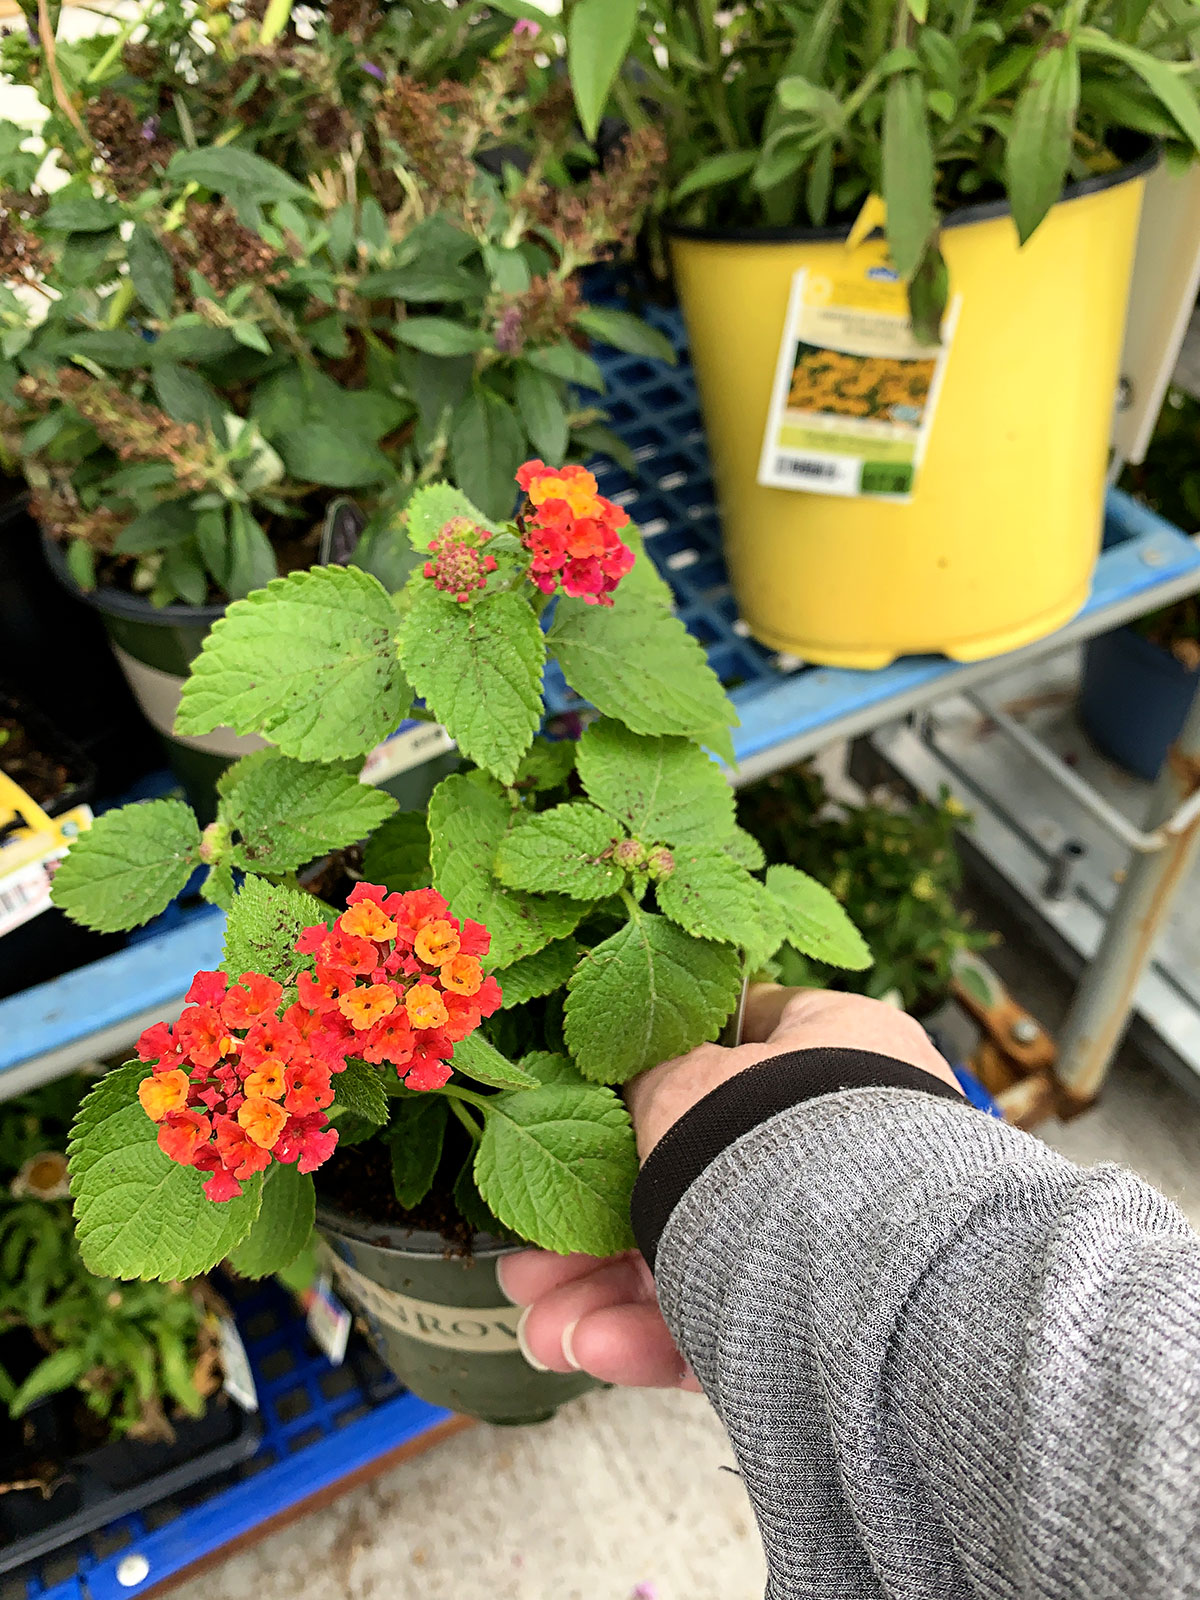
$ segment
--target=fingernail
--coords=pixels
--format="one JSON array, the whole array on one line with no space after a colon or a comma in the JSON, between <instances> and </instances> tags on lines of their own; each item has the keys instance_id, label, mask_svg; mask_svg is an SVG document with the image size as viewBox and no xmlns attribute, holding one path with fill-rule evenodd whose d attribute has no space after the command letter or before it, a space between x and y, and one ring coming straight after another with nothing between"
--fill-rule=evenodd
<instances>
[{"instance_id":1,"label":"fingernail","mask_svg":"<svg viewBox=\"0 0 1200 1600\"><path fill-rule=\"evenodd\" d=\"M562 1336L562 1350L564 1358L572 1369L577 1371L581 1369L579 1361L575 1357L573 1351L573 1339L579 1320L575 1320L565 1329Z\"/></svg>"},{"instance_id":2,"label":"fingernail","mask_svg":"<svg viewBox=\"0 0 1200 1600\"><path fill-rule=\"evenodd\" d=\"M519 1348L526 1362L535 1370L539 1372L547 1372L551 1369L533 1355L528 1345L525 1334L526 1323L534 1307L529 1305L522 1312L517 1324L516 1335Z\"/></svg>"},{"instance_id":3,"label":"fingernail","mask_svg":"<svg viewBox=\"0 0 1200 1600\"><path fill-rule=\"evenodd\" d=\"M510 1304L517 1305L522 1303L513 1298L505 1282L505 1274L508 1258L502 1257L496 1262L496 1277L497 1285L501 1293Z\"/></svg>"}]
</instances>

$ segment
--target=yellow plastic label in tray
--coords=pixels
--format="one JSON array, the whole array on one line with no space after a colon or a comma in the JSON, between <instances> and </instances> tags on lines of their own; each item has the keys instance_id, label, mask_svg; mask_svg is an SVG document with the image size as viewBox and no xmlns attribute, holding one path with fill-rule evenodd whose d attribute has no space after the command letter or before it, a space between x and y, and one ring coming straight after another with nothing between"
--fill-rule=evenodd
<instances>
[{"instance_id":1,"label":"yellow plastic label in tray","mask_svg":"<svg viewBox=\"0 0 1200 1600\"><path fill-rule=\"evenodd\" d=\"M757 478L761 485L843 496L866 496L899 501L910 499L932 425L944 368L950 351L959 303L955 297L943 320L941 345L923 345L915 339L910 323L906 286L892 269L884 240L872 239L847 251L835 271L801 270L794 274Z\"/></svg>"},{"instance_id":2,"label":"yellow plastic label in tray","mask_svg":"<svg viewBox=\"0 0 1200 1600\"><path fill-rule=\"evenodd\" d=\"M13 780L0 771L0 937L49 908L52 873L74 837L90 826L93 819L90 807L80 805L53 819Z\"/></svg>"}]
</instances>

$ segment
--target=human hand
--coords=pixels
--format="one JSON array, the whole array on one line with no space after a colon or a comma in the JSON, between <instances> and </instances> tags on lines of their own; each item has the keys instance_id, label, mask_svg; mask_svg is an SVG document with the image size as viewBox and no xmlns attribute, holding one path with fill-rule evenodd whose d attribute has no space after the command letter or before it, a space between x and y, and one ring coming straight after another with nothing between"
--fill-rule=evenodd
<instances>
[{"instance_id":1,"label":"human hand","mask_svg":"<svg viewBox=\"0 0 1200 1600\"><path fill-rule=\"evenodd\" d=\"M699 1388L659 1313L651 1271L637 1251L602 1260L578 1254L564 1257L532 1250L503 1258L499 1270L502 1291L523 1310L518 1337L527 1359L542 1370L583 1370L603 1381L629 1386ZM905 1062L958 1089L955 1077L918 1022L890 1006L861 996L767 985L756 985L748 994L742 1045L732 1049L710 1044L649 1070L628 1084L625 1089L642 1162L671 1126L704 1096L738 1073L788 1051L836 1048L870 1051Z\"/></svg>"}]
</instances>

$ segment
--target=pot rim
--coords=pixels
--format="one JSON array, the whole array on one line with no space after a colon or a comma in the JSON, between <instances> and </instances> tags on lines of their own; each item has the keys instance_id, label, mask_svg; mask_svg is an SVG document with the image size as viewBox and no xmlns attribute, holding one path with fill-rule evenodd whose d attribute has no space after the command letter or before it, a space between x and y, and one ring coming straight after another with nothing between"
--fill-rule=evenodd
<instances>
[{"instance_id":1,"label":"pot rim","mask_svg":"<svg viewBox=\"0 0 1200 1600\"><path fill-rule=\"evenodd\" d=\"M675 222L667 218L663 224L667 237L685 240L747 244L838 242L849 237L853 223L821 227L792 225L760 226L739 225L715 226ZM1149 173L1160 163L1161 151L1157 143L1153 141L1144 153L1109 173L1098 174L1067 183L1056 204L1063 204L1098 193ZM1007 198L961 206L946 214L940 225L944 230L997 219L1012 213Z\"/></svg>"},{"instance_id":2,"label":"pot rim","mask_svg":"<svg viewBox=\"0 0 1200 1600\"><path fill-rule=\"evenodd\" d=\"M228 603L194 606L174 601L163 607L156 607L145 597L108 585L102 585L93 590L84 590L71 573L60 545L43 528L41 538L48 563L57 579L74 595L97 611L131 621L161 627L188 626L211 626L224 615Z\"/></svg>"},{"instance_id":3,"label":"pot rim","mask_svg":"<svg viewBox=\"0 0 1200 1600\"><path fill-rule=\"evenodd\" d=\"M1098 635L1086 642L1088 647L1099 644L1113 635L1121 635L1128 645L1139 653L1140 658L1146 665L1166 674L1166 669L1170 669L1170 676L1191 680L1200 672L1200 667L1189 668L1168 648L1138 630L1132 622L1127 622L1105 634Z\"/></svg>"},{"instance_id":4,"label":"pot rim","mask_svg":"<svg viewBox=\"0 0 1200 1600\"><path fill-rule=\"evenodd\" d=\"M346 1213L317 1196L315 1224L354 1241L394 1254L422 1259L447 1257L447 1247L454 1243L441 1234L430 1230L405 1228ZM464 1252L448 1258L454 1260L474 1258L490 1260L529 1247L499 1239L487 1233L472 1233L470 1257ZM383 1235L390 1241L399 1235L405 1236L406 1243L402 1245L384 1241Z\"/></svg>"}]
</instances>

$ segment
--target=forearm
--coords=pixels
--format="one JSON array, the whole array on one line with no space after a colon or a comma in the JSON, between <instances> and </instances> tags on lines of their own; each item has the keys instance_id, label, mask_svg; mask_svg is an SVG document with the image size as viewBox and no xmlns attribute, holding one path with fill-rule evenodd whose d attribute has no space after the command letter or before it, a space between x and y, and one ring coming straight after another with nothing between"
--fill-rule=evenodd
<instances>
[{"instance_id":1,"label":"forearm","mask_svg":"<svg viewBox=\"0 0 1200 1600\"><path fill-rule=\"evenodd\" d=\"M656 1263L659 1297L669 1324L727 1427L765 1538L775 1595L1034 1596L1185 1596L1200 1592L1193 1537L1200 1505L1200 1245L1171 1205L1126 1173L1081 1171L1029 1138L957 1103L914 1090L860 1089L807 1101L743 1134L696 1177L666 1221Z\"/></svg>"}]
</instances>

